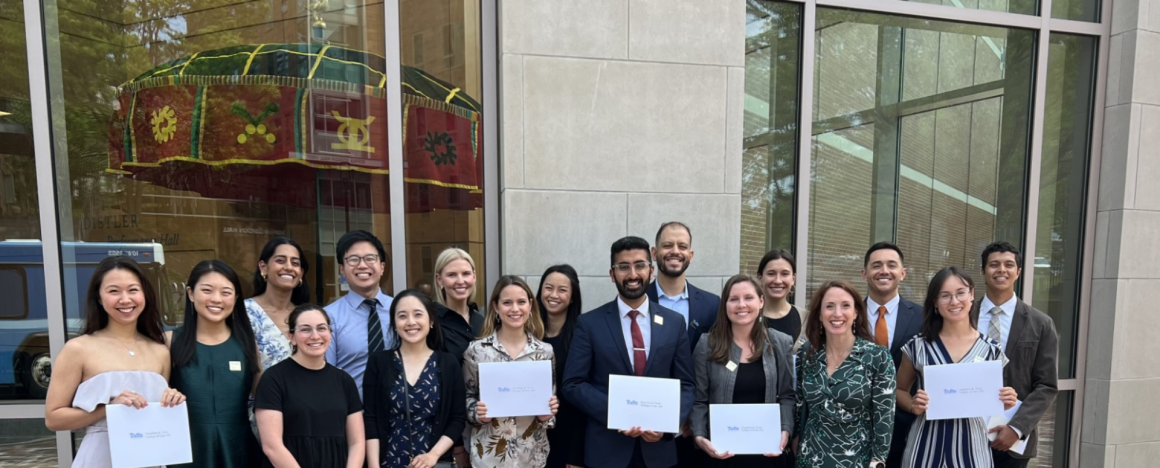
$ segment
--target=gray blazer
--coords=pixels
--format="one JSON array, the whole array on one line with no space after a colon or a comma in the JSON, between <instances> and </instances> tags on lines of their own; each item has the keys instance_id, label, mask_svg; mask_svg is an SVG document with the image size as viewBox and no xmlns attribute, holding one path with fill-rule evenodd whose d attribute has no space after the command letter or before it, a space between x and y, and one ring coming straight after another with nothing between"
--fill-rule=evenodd
<instances>
[{"instance_id":1,"label":"gray blazer","mask_svg":"<svg viewBox=\"0 0 1160 468\"><path fill-rule=\"evenodd\" d=\"M695 381L695 398L690 417L690 426L694 435L709 438L709 404L732 404L736 374L735 370L731 371L725 365L709 360L709 340L707 336L698 342L693 354ZM766 376L765 403L780 403L782 430L792 434L794 425L795 393L793 377L794 367L791 360L791 349L794 341L787 335L772 329L768 329L770 339L775 346L763 350L763 366ZM730 361L734 363L740 363L741 349L735 344L731 344Z\"/></svg>"},{"instance_id":2,"label":"gray blazer","mask_svg":"<svg viewBox=\"0 0 1160 468\"><path fill-rule=\"evenodd\" d=\"M1022 455L1008 451L1011 457L1024 459L1037 457L1038 424L1055 399L1058 392L1058 334L1050 317L1020 300L1016 304L1014 315L1004 353L1009 360L1003 371L1004 385L1014 388L1023 404L1008 424L1020 431L1028 441L1027 447ZM974 304L974 317L978 316L981 299Z\"/></svg>"}]
</instances>

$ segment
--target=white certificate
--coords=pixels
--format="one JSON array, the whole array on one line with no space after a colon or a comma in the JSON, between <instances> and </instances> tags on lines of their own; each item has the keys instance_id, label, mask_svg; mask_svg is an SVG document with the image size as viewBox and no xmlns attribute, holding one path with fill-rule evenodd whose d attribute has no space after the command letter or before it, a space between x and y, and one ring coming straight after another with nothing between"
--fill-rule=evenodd
<instances>
[{"instance_id":1,"label":"white certificate","mask_svg":"<svg viewBox=\"0 0 1160 468\"><path fill-rule=\"evenodd\" d=\"M781 453L781 437L780 404L710 404L710 440L717 453L729 452L733 454L752 454Z\"/></svg>"},{"instance_id":2,"label":"white certificate","mask_svg":"<svg viewBox=\"0 0 1160 468\"><path fill-rule=\"evenodd\" d=\"M992 416L988 422L988 431L995 427L1008 424L1018 410L1022 406L1022 401L1017 401L1015 406L1005 412L1001 415ZM1028 440L1025 438L1016 441L1007 451L1019 454L1024 454ZM988 439L994 441L997 437L997 433L992 433L988 432Z\"/></svg>"},{"instance_id":3,"label":"white certificate","mask_svg":"<svg viewBox=\"0 0 1160 468\"><path fill-rule=\"evenodd\" d=\"M106 405L106 412L110 448L113 468L135 468L187 463L193 462L187 408L185 403L169 408L162 407L159 402L150 402L145 408L137 409L124 405Z\"/></svg>"},{"instance_id":4,"label":"white certificate","mask_svg":"<svg viewBox=\"0 0 1160 468\"><path fill-rule=\"evenodd\" d=\"M1002 376L1002 363L998 361L984 361L980 362L925 366L923 370L925 389L930 399L926 415L926 420L939 420L978 417L986 418L1004 413L999 393L1003 385Z\"/></svg>"},{"instance_id":5,"label":"white certificate","mask_svg":"<svg viewBox=\"0 0 1160 468\"><path fill-rule=\"evenodd\" d=\"M486 404L488 418L502 417L551 415L549 401L553 395L552 367L550 361L535 361L480 363L479 368L480 401Z\"/></svg>"},{"instance_id":6,"label":"white certificate","mask_svg":"<svg viewBox=\"0 0 1160 468\"><path fill-rule=\"evenodd\" d=\"M680 380L673 379L629 376L613 374L609 376L608 415L608 429L622 430L637 427L646 430L670 433L677 433L680 429Z\"/></svg>"}]
</instances>

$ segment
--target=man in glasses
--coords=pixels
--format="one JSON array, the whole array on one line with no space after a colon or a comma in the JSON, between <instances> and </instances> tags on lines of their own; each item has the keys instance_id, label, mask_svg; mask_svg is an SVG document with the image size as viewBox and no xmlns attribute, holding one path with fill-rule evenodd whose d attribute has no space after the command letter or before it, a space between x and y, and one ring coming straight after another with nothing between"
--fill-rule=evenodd
<instances>
[{"instance_id":1,"label":"man in glasses","mask_svg":"<svg viewBox=\"0 0 1160 468\"><path fill-rule=\"evenodd\" d=\"M386 329L390 322L389 314L392 298L381 291L380 283L386 268L387 258L384 246L376 236L364 230L357 230L345 233L336 244L336 258L342 275L349 287L349 292L324 308L332 320L332 342L326 354L326 361L348 373L354 378L361 396L364 372L369 354L393 348L392 336Z\"/></svg>"},{"instance_id":2,"label":"man in glasses","mask_svg":"<svg viewBox=\"0 0 1160 468\"><path fill-rule=\"evenodd\" d=\"M610 276L619 293L615 300L581 316L576 326L564 372L563 395L587 415L584 463L588 466L615 467L670 467L677 464L677 453L672 434L635 429L619 431L607 429L609 378L610 374L680 379L680 421L686 420L693 404L694 378L689 338L682 315L648 299L646 292L653 269L648 241L638 237L625 237L612 244Z\"/></svg>"}]
</instances>

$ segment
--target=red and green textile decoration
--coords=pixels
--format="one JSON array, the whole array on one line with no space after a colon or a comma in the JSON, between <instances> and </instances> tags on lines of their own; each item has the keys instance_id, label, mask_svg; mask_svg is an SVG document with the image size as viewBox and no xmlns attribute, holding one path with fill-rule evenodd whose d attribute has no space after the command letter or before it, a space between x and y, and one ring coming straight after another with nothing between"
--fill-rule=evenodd
<instances>
[{"instance_id":1,"label":"red and green textile decoration","mask_svg":"<svg viewBox=\"0 0 1160 468\"><path fill-rule=\"evenodd\" d=\"M301 189L314 186L321 171L350 171L383 176L388 172L387 116L384 57L361 51L320 44L265 44L241 46L202 52L159 66L120 86L119 106L109 125L109 170L168 188L198 192L205 196L314 207L318 198ZM468 210L482 207L482 132L479 104L457 88L414 68L403 66L403 75L403 122L407 213L445 209ZM371 200L375 212L387 212L389 200Z\"/></svg>"}]
</instances>

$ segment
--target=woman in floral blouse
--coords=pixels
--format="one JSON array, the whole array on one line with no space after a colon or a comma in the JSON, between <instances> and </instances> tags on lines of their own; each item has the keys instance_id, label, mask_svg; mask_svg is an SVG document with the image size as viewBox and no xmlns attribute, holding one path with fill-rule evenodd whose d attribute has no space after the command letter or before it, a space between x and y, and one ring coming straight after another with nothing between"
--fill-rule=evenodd
<instances>
[{"instance_id":1,"label":"woman in floral blouse","mask_svg":"<svg viewBox=\"0 0 1160 468\"><path fill-rule=\"evenodd\" d=\"M887 349L874 343L870 334L865 304L853 286L843 281L831 281L822 285L813 296L805 330L806 341L797 352L797 408L794 433L801 435L797 468L864 468L878 466L887 459L893 428L895 401L895 371Z\"/></svg>"},{"instance_id":2,"label":"woman in floral blouse","mask_svg":"<svg viewBox=\"0 0 1160 468\"><path fill-rule=\"evenodd\" d=\"M471 343L464 355L463 371L467 390L467 406L468 422L475 426L468 449L473 467L480 468L507 467L542 467L546 465L549 448L547 429L554 427L558 403L554 395L549 401L550 414L535 416L488 418L486 403L479 400L479 363L547 360L555 362L552 347L542 341L544 326L536 306L531 288L519 276L501 276L495 287L487 309L481 339Z\"/></svg>"}]
</instances>

